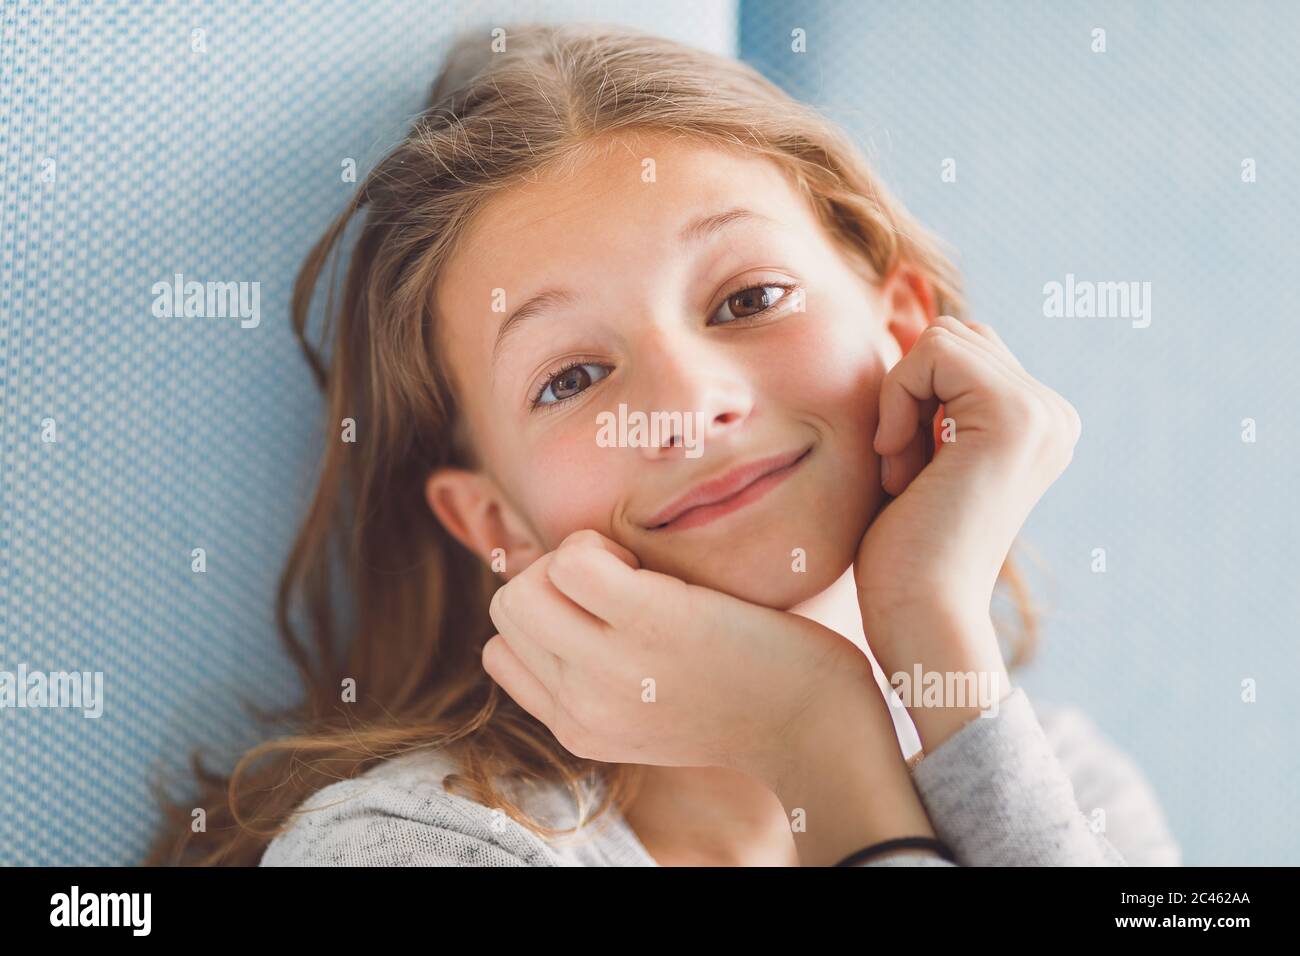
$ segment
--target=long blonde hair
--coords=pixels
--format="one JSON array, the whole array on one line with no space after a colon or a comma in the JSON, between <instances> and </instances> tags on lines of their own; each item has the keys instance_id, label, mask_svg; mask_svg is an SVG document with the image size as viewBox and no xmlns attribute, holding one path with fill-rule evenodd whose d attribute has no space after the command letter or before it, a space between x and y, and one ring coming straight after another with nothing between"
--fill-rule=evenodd
<instances>
[{"instance_id":1,"label":"long blonde hair","mask_svg":"<svg viewBox=\"0 0 1300 956\"><path fill-rule=\"evenodd\" d=\"M964 316L959 274L934 241L882 187L855 146L817 110L793 99L742 62L640 32L601 26L526 24L506 33L506 51L494 52L488 35L465 36L455 44L425 107L404 140L379 161L305 260L294 286L291 317L307 363L325 398L326 449L312 499L281 576L276 605L279 635L306 688L302 705L259 717L287 721L298 732L263 742L243 755L229 776L206 768L197 752L190 762L200 790L197 803L173 802L155 785L166 819L145 864L253 865L305 798L329 783L358 775L381 761L420 748L450 748L461 761L447 783L474 800L502 810L540 835L563 834L528 818L496 782L509 776L561 782L572 791L594 776L606 784L590 819L635 793L639 767L577 759L494 683L481 668L480 649L496 631L486 610L498 582L486 564L445 531L425 503L424 481L439 466L479 467L435 339L435 283L469 220L493 196L549 168L582 160L601 140L642 131L663 132L770 158L798 185L828 231L877 279L907 261L927 280L937 311ZM1024 661L1037 633L1021 577L1008 560L998 581L1010 588L1023 631L1009 664ZM324 320L316 343L308 333L309 312L319 279L331 262ZM334 275L346 230L361 219L337 303ZM344 418L355 419L357 442L337 440ZM356 702L340 704L344 679L355 679ZM206 828L194 833L190 822L196 806L206 813ZM344 612L332 603L340 587L351 605Z\"/></svg>"}]
</instances>

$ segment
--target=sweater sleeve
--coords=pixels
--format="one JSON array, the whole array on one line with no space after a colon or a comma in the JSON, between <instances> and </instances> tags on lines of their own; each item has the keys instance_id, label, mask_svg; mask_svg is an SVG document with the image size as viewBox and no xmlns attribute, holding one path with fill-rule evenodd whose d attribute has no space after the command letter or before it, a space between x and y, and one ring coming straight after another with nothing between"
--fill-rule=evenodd
<instances>
[{"instance_id":1,"label":"sweater sleeve","mask_svg":"<svg viewBox=\"0 0 1300 956\"><path fill-rule=\"evenodd\" d=\"M1000 705L995 715L971 720L913 767L913 780L937 834L964 866L1108 866L1178 864L1178 853L1151 790L1132 761L1104 739L1077 709L1053 711L1046 732L1022 687L1017 687ZM944 861L917 853L876 860L877 865L944 865ZM1087 818L1076 795L1076 784L1086 795Z\"/></svg>"},{"instance_id":2,"label":"sweater sleeve","mask_svg":"<svg viewBox=\"0 0 1300 956\"><path fill-rule=\"evenodd\" d=\"M533 834L509 820L496 816L490 809L432 786L412 787L397 781L359 778L334 783L317 792L296 811L287 829L271 840L260 862L260 866L349 866L372 867L417 866L558 866L556 859Z\"/></svg>"},{"instance_id":3,"label":"sweater sleeve","mask_svg":"<svg viewBox=\"0 0 1300 956\"><path fill-rule=\"evenodd\" d=\"M1133 759L1103 734L1083 711L1075 707L1044 706L1041 702L1033 705L1041 726L1054 754L1072 783L1077 805L1095 830L1102 833L1130 866L1181 866L1181 850L1172 834L1154 789Z\"/></svg>"}]
</instances>

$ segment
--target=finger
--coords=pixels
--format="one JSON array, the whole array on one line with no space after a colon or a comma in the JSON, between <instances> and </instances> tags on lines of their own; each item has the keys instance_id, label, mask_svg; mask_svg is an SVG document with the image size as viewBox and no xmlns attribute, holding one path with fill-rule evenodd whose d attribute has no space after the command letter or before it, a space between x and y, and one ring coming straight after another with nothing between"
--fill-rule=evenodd
<instances>
[{"instance_id":1,"label":"finger","mask_svg":"<svg viewBox=\"0 0 1300 956\"><path fill-rule=\"evenodd\" d=\"M993 328L983 323L968 320L964 321L947 315L936 317L936 323L953 331L968 341L978 346L1006 368L1024 380L1031 380L1019 361L1001 339Z\"/></svg>"},{"instance_id":2,"label":"finger","mask_svg":"<svg viewBox=\"0 0 1300 956\"><path fill-rule=\"evenodd\" d=\"M513 607L527 608L527 615L507 612L507 616L524 636L557 659L562 667L567 662L576 662L591 654L607 636L608 627L605 622L573 601L550 580L548 569L557 552L551 552L537 560L511 583L516 590Z\"/></svg>"},{"instance_id":3,"label":"finger","mask_svg":"<svg viewBox=\"0 0 1300 956\"><path fill-rule=\"evenodd\" d=\"M909 351L886 375L881 387L879 406L879 424L874 446L877 453L886 456L900 455L911 441L918 426L930 427L938 405L951 403L976 390L996 385L1006 378L1007 372L995 372L995 363L954 331L943 326L935 326L925 330Z\"/></svg>"},{"instance_id":4,"label":"finger","mask_svg":"<svg viewBox=\"0 0 1300 956\"><path fill-rule=\"evenodd\" d=\"M930 461L932 442L927 440L929 428L922 424L915 432L912 440L899 454L887 456L888 472L882 481L882 486L887 493L894 496L899 496Z\"/></svg>"},{"instance_id":5,"label":"finger","mask_svg":"<svg viewBox=\"0 0 1300 956\"><path fill-rule=\"evenodd\" d=\"M940 317L947 319L956 332L959 325L964 327L963 337L989 349L991 355L998 359L1002 367L1011 373L1017 380L1031 389L1049 404L1063 411L1067 419L1077 418L1073 410L1063 398L1030 375L992 327L983 323L969 322L959 323L951 317Z\"/></svg>"},{"instance_id":6,"label":"finger","mask_svg":"<svg viewBox=\"0 0 1300 956\"><path fill-rule=\"evenodd\" d=\"M482 652L482 662L484 669L495 682L522 708L553 731L560 709L553 695L516 655L501 635L497 633L484 646Z\"/></svg>"},{"instance_id":7,"label":"finger","mask_svg":"<svg viewBox=\"0 0 1300 956\"><path fill-rule=\"evenodd\" d=\"M641 568L639 560L631 550L593 529L580 529L569 534L556 549L554 556L564 553L557 572L554 561L548 569L548 576L558 591L583 610L612 626L621 626L638 617L640 612L619 614L623 603L632 604L629 595L636 594L637 577L623 573L623 568L605 558L596 557L597 573L605 572L601 579L583 579L580 567L592 557L584 554L613 556L630 572ZM623 595L622 599L613 597L616 590Z\"/></svg>"},{"instance_id":8,"label":"finger","mask_svg":"<svg viewBox=\"0 0 1300 956\"><path fill-rule=\"evenodd\" d=\"M641 568L639 560L632 551L615 541L593 529L580 529L571 533L563 539L556 550L573 547L592 546L606 550L633 568Z\"/></svg>"},{"instance_id":9,"label":"finger","mask_svg":"<svg viewBox=\"0 0 1300 956\"><path fill-rule=\"evenodd\" d=\"M572 546L557 548L547 569L548 576L557 589L578 605L613 628L622 629L643 619L646 614L655 612L655 602L672 599L665 596L662 582L676 580L655 572L631 567L609 549L597 547Z\"/></svg>"},{"instance_id":10,"label":"finger","mask_svg":"<svg viewBox=\"0 0 1300 956\"><path fill-rule=\"evenodd\" d=\"M561 664L556 655L536 641L526 629L526 623L532 614L524 593L518 586L531 567L525 572L498 588L490 601L489 614L500 635L513 653L536 677L550 687L559 686ZM548 556L544 555L538 562L546 560Z\"/></svg>"},{"instance_id":11,"label":"finger","mask_svg":"<svg viewBox=\"0 0 1300 956\"><path fill-rule=\"evenodd\" d=\"M968 327L990 341L1002 351L1008 359L1018 367L1022 367L1018 359L1006 344L994 327L985 323L974 321L967 321Z\"/></svg>"}]
</instances>

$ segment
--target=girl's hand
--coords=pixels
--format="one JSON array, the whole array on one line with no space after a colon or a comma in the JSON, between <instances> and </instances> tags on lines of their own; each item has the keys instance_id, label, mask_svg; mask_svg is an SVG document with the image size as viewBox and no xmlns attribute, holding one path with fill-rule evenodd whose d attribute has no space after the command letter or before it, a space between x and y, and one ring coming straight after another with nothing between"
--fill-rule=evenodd
<instances>
[{"instance_id":1,"label":"girl's hand","mask_svg":"<svg viewBox=\"0 0 1300 956\"><path fill-rule=\"evenodd\" d=\"M644 568L630 551L591 529L574 533L496 591L489 610L498 631L483 648L483 667L518 704L547 726L566 749L578 756L600 761L675 766L724 766L742 770L770 783L782 774L801 728L815 715L819 727L826 727L825 714L841 704L857 715L862 694L878 698L881 727L871 729L897 743L885 704L866 657L846 638L804 617L754 604Z\"/></svg>"},{"instance_id":2,"label":"girl's hand","mask_svg":"<svg viewBox=\"0 0 1300 956\"><path fill-rule=\"evenodd\" d=\"M854 564L859 602L869 643L887 677L921 663L925 670L989 671L1006 684L1005 669L988 613L996 579L1017 533L1036 503L1069 463L1082 426L1075 410L1065 399L1030 376L991 328L942 315L918 337L910 351L887 374L882 385L875 449L882 457L883 488L893 496L865 533ZM936 412L942 404L944 422L937 423L941 437L946 429L952 440L935 442Z\"/></svg>"},{"instance_id":3,"label":"girl's hand","mask_svg":"<svg viewBox=\"0 0 1300 956\"><path fill-rule=\"evenodd\" d=\"M483 648L483 666L517 703L549 728L563 747L578 756L606 762L675 766L719 766L740 770L768 786L790 814L800 809L806 825L795 834L802 865L829 865L861 846L901 836L934 835L911 780L888 709L867 658L848 639L802 616L753 604L640 567L633 553L591 529L574 533L495 592L489 612L500 631Z\"/></svg>"}]
</instances>

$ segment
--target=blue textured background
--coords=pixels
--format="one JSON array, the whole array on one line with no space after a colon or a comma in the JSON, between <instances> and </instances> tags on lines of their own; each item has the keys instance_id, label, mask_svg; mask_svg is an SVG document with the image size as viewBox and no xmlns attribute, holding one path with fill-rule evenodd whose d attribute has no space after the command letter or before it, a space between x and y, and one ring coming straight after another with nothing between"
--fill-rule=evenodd
<instances>
[{"instance_id":1,"label":"blue textured background","mask_svg":"<svg viewBox=\"0 0 1300 956\"><path fill-rule=\"evenodd\" d=\"M425 97L453 33L472 25L593 17L591 3L365 3L307 5L5 6L0 23L0 226L0 669L104 671L105 713L98 720L60 709L0 710L0 864L127 864L142 857L157 819L144 777L155 767L176 771L196 743L234 755L257 740L238 702L241 695L271 705L298 693L291 669L279 651L272 613L275 583L310 487L320 404L286 317L292 280L304 256L356 186L340 181L341 160L353 157L361 174L398 140ZM151 286L177 272L189 279L261 282L261 325L244 330L237 319L155 319ZM599 18L626 23L725 53L735 53L734 3L604 4ZM207 549L207 574L189 569L194 547ZM41 442L41 421L56 420L58 443ZM203 28L207 53L191 52L194 28ZM46 157L56 159L54 184L40 179Z\"/></svg>"},{"instance_id":2,"label":"blue textured background","mask_svg":"<svg viewBox=\"0 0 1300 956\"><path fill-rule=\"evenodd\" d=\"M913 213L958 250L974 318L994 325L1029 371L1075 404L1084 425L1072 464L1031 515L1023 536L1046 565L1034 574L1036 599L1047 603L1041 655L1021 676L1031 694L1079 704L1150 776L1188 863L1300 864L1300 827L1295 817L1300 768L1295 732L1300 726L1300 614L1297 408L1300 337L1294 293L1300 217L1300 5L1285 3L808 3L746 2L742 5L741 52L794 95L816 103L850 130ZM1151 325L1135 329L1129 319L1044 318L1042 286L1071 274L1087 280L1152 282ZM790 53L790 30L807 30L808 53ZM1106 548L1107 573L1091 572L1092 549ZM1257 442L1241 442L1241 420L1257 420ZM1240 163L1256 159L1258 182L1242 183ZM1258 702L1240 701L1244 678L1257 681ZM1094 27L1106 29L1107 52L1091 52ZM940 181L945 158L957 160L957 182Z\"/></svg>"},{"instance_id":3,"label":"blue textured background","mask_svg":"<svg viewBox=\"0 0 1300 956\"><path fill-rule=\"evenodd\" d=\"M1030 371L1075 403L1085 427L1073 464L1032 515L1025 534L1051 571L1036 572L1036 593L1048 606L1042 655L1024 677L1032 692L1080 704L1150 775L1189 863L1300 863L1295 728L1300 725L1300 600L1294 565L1300 520L1286 477L1300 475L1295 426L1297 331L1290 280L1298 248L1300 144L1296 126L1300 13L1288 4L742 3L311 4L294 8L5 6L0 42L0 669L104 670L106 714L96 721L59 709L0 712L0 863L134 863L156 822L143 779L153 767L173 769L196 742L234 754L254 740L237 698L274 702L295 691L270 618L274 582L309 486L318 403L286 323L290 282L305 253L353 187L338 176L344 156L364 171L405 129L458 26L581 17L626 22L743 58L847 126L917 216L958 249L975 317L996 325ZM154 320L149 286L179 270L189 278L262 282L262 326L245 330L233 319ZM1151 281L1153 322L1043 318L1041 286L1070 271L1081 279ZM208 574L190 572L190 548L207 548ZM1240 681L1258 680L1259 703L1240 703ZM1107 574L1089 571L1092 548L1107 548ZM1257 159L1258 183L1241 183L1241 158ZM1090 52L1090 30L1107 28L1107 53ZM40 442L44 417L58 421L58 444ZM1242 418L1257 419L1258 442L1240 442ZM808 53L789 51L794 27L808 31ZM940 163L957 159L958 182L940 182ZM208 53L190 51L193 28L204 28ZM57 160L57 182L40 181L44 158Z\"/></svg>"}]
</instances>

